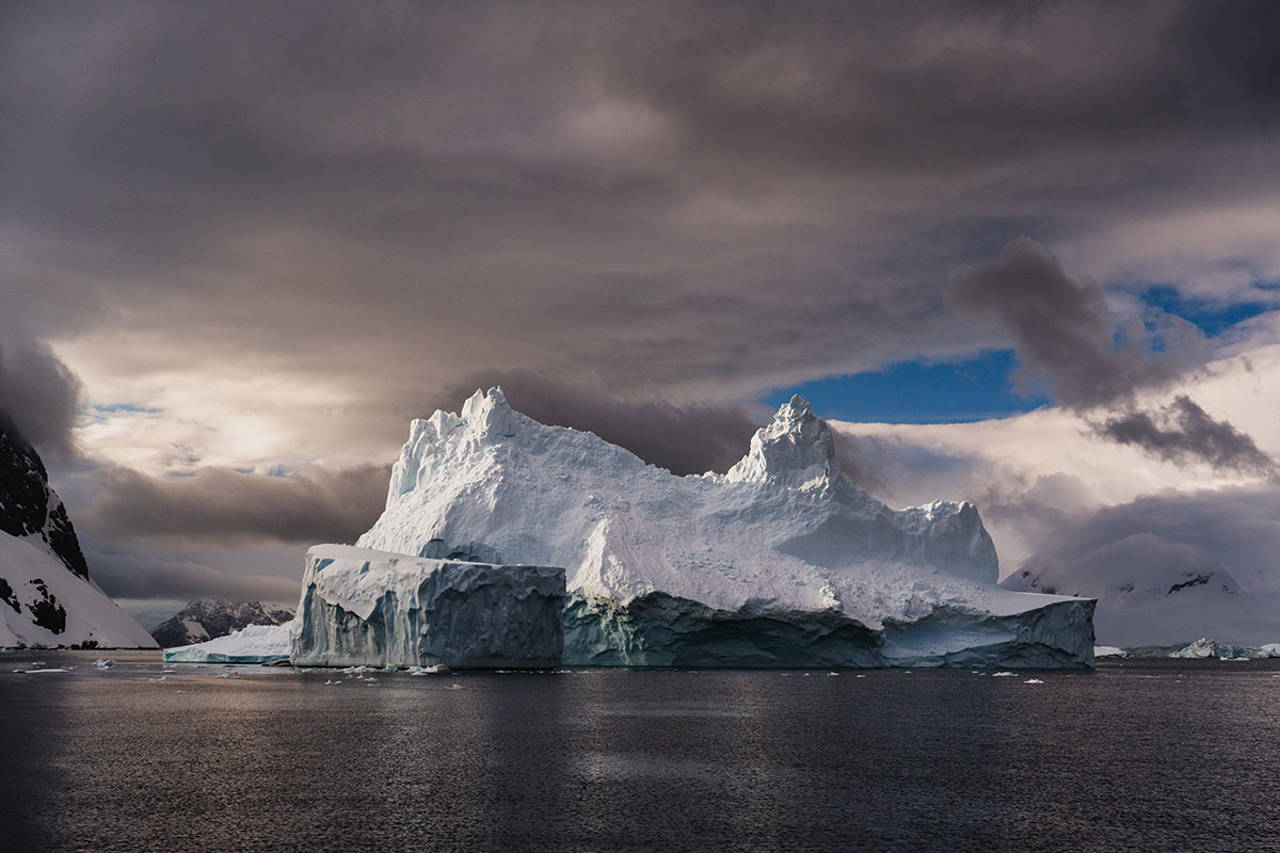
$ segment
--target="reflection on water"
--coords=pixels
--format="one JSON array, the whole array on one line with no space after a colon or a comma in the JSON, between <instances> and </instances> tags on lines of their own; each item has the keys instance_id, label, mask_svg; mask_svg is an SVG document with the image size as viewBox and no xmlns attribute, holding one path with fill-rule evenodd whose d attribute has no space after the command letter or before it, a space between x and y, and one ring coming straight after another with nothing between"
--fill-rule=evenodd
<instances>
[{"instance_id":1,"label":"reflection on water","mask_svg":"<svg viewBox=\"0 0 1280 853\"><path fill-rule=\"evenodd\" d=\"M622 849L1261 850L1280 846L1280 661L1233 664L1200 661L1108 664L1096 673L1040 673L1043 684L960 672L813 673L584 671L541 674L384 675L361 681L327 672L251 668L180 668L168 673L147 653L116 654L116 668L94 669L94 653L0 654L0 791L5 849L147 850L152 849ZM37 659L72 672L31 676L12 672Z\"/></svg>"}]
</instances>

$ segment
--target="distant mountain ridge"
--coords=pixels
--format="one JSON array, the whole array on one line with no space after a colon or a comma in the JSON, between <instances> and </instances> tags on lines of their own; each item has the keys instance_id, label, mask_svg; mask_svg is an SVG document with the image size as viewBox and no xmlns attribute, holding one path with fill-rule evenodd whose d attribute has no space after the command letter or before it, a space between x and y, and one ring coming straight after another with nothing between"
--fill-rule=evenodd
<instances>
[{"instance_id":1,"label":"distant mountain ridge","mask_svg":"<svg viewBox=\"0 0 1280 853\"><path fill-rule=\"evenodd\" d=\"M195 600L190 602L180 611L157 627L152 633L154 640L164 649L201 642L227 635L250 625L277 625L286 623L293 618L293 611L286 608L270 609L260 601Z\"/></svg>"},{"instance_id":2,"label":"distant mountain ridge","mask_svg":"<svg viewBox=\"0 0 1280 853\"><path fill-rule=\"evenodd\" d=\"M7 417L0 415L0 645L55 646L152 647L155 642L135 620L106 596L89 577L89 571L72 523L60 498L48 485L47 471L35 448L24 439Z\"/></svg>"}]
</instances>

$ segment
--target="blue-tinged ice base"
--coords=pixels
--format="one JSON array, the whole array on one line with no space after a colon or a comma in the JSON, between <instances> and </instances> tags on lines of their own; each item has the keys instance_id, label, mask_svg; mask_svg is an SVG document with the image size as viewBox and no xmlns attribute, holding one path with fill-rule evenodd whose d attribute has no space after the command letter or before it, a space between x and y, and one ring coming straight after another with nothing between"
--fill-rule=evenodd
<instances>
[{"instance_id":1,"label":"blue-tinged ice base","mask_svg":"<svg viewBox=\"0 0 1280 853\"><path fill-rule=\"evenodd\" d=\"M1093 667L1093 599L1061 600L1007 616L968 612L938 607L928 616L909 623L888 623L881 629L870 629L836 610L812 612L765 612L748 607L732 612L712 609L696 602L655 592L622 605L609 599L572 595L565 609L565 665L722 668L893 667L1034 668L1084 668Z\"/></svg>"},{"instance_id":2,"label":"blue-tinged ice base","mask_svg":"<svg viewBox=\"0 0 1280 853\"><path fill-rule=\"evenodd\" d=\"M565 579L562 568L500 565L434 559L326 544L308 551L301 600L292 627L290 660L296 665L322 666L385 665L426 667L442 664L452 669L519 668L555 668L562 662Z\"/></svg>"}]
</instances>

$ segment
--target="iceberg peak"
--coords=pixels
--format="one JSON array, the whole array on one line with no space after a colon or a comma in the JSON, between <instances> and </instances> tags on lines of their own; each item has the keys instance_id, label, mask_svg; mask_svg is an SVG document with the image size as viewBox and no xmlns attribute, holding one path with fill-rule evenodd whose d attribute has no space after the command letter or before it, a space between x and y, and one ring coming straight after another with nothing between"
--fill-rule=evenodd
<instances>
[{"instance_id":1,"label":"iceberg peak","mask_svg":"<svg viewBox=\"0 0 1280 853\"><path fill-rule=\"evenodd\" d=\"M731 481L780 481L792 485L802 485L816 480L826 482L839 471L835 456L834 438L828 425L815 415L809 403L798 394L779 407L770 424L760 428L753 436L748 454L730 469L726 476Z\"/></svg>"},{"instance_id":2,"label":"iceberg peak","mask_svg":"<svg viewBox=\"0 0 1280 853\"><path fill-rule=\"evenodd\" d=\"M501 385L488 388L487 392L479 389L464 403L460 414L462 420L473 427L477 434L489 438L510 437L517 432L521 420L526 417L511 409Z\"/></svg>"}]
</instances>

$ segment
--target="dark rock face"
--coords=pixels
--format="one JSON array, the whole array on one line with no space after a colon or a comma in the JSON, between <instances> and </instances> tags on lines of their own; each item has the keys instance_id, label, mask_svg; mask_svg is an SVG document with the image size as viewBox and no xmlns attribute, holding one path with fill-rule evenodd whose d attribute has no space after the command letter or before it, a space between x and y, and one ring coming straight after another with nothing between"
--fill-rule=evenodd
<instances>
[{"instance_id":1,"label":"dark rock face","mask_svg":"<svg viewBox=\"0 0 1280 853\"><path fill-rule=\"evenodd\" d=\"M204 641L229 634L250 625L272 625L283 624L293 618L293 611L288 609L269 609L260 601L241 602L198 600L189 603L186 607L152 631L152 636L162 648L170 648Z\"/></svg>"},{"instance_id":2,"label":"dark rock face","mask_svg":"<svg viewBox=\"0 0 1280 853\"><path fill-rule=\"evenodd\" d=\"M48 630L54 634L62 634L66 629L66 613L65 608L58 604L55 596L51 594L43 580L35 577L31 582L40 597L32 602L29 607L35 624Z\"/></svg>"},{"instance_id":3,"label":"dark rock face","mask_svg":"<svg viewBox=\"0 0 1280 853\"><path fill-rule=\"evenodd\" d=\"M88 569L71 522L60 499L48 486L46 469L34 448L21 437L8 419L0 414L0 532L19 537L38 535L46 542L72 573L88 579Z\"/></svg>"}]
</instances>

